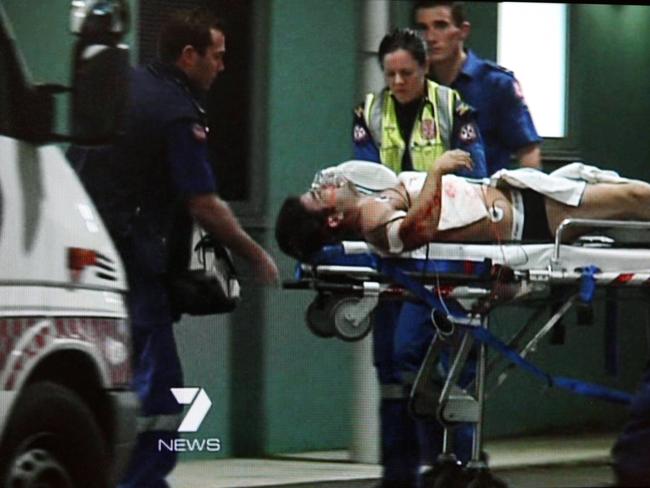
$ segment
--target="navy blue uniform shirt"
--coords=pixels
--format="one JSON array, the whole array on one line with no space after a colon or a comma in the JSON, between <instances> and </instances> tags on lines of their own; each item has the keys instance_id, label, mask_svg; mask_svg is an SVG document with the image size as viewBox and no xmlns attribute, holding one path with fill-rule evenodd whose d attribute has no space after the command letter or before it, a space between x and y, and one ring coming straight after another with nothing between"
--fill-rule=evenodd
<instances>
[{"instance_id":1,"label":"navy blue uniform shirt","mask_svg":"<svg viewBox=\"0 0 650 488\"><path fill-rule=\"evenodd\" d=\"M72 148L68 154L108 227L124 262L129 280L129 305L134 323L163 323L172 320L165 282L167 273L172 269L182 268L186 263L174 262L176 256L186 257L186 253L175 253L191 241L191 220L185 208L186 200L195 195L216 193L215 179L208 158L205 113L200 103L200 94L194 92L185 74L174 66L156 63L132 70L130 84L130 102L123 133L112 147L101 150L94 149Z\"/></svg>"},{"instance_id":2,"label":"navy blue uniform shirt","mask_svg":"<svg viewBox=\"0 0 650 488\"><path fill-rule=\"evenodd\" d=\"M451 86L459 92L463 100L472 106L476 111L477 122L483 139L487 163L488 175L498 170L510 166L510 156L522 147L535 143L540 143L541 139L537 133L520 87L512 72L492 62L481 59L468 49L466 60L459 74Z\"/></svg>"}]
</instances>

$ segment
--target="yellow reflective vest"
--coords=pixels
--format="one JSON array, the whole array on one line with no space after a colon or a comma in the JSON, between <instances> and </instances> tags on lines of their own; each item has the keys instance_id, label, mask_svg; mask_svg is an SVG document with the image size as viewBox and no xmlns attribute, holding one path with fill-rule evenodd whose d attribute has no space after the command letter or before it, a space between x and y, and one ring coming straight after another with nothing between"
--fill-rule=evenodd
<instances>
[{"instance_id":1,"label":"yellow reflective vest","mask_svg":"<svg viewBox=\"0 0 650 488\"><path fill-rule=\"evenodd\" d=\"M416 118L408 145L414 170L421 171L427 171L441 154L450 148L450 143L452 136L455 106L460 100L459 94L454 90L427 79L426 96L420 112ZM364 116L366 124L379 150L381 162L398 173L402 170L401 166L402 158L406 149L406 144L401 135L399 130L395 108L395 101L386 87L380 93L371 93L366 96L364 107Z\"/></svg>"}]
</instances>

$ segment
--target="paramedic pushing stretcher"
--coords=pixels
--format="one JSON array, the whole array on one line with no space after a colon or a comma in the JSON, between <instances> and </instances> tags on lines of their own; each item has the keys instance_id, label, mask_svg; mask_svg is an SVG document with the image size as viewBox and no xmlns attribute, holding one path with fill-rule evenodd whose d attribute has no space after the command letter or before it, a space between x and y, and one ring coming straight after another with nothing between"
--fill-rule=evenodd
<instances>
[{"instance_id":1,"label":"paramedic pushing stretcher","mask_svg":"<svg viewBox=\"0 0 650 488\"><path fill-rule=\"evenodd\" d=\"M159 61L132 71L130 105L124 133L115 145L102 152L73 147L69 155L109 229L125 265L129 287L128 301L134 345L134 387L141 402L138 439L126 477L119 486L123 488L161 488L169 486L164 479L175 466L176 453L159 448L161 439L167 443L176 436L182 408L169 389L184 386L172 325L179 317L171 306L165 278L174 268L188 265L175 255L176 247L191 243L192 218L220 242L248 261L260 282L272 283L277 280L277 269L271 257L242 229L229 208L215 193L215 180L207 155L207 126L201 100L220 71L224 70L225 35L220 22L205 10L176 12L162 28L159 40ZM187 257L188 249L180 249L180 255Z\"/></svg>"},{"instance_id":2,"label":"paramedic pushing stretcher","mask_svg":"<svg viewBox=\"0 0 650 488\"><path fill-rule=\"evenodd\" d=\"M462 101L456 91L426 79L427 62L425 44L415 31L408 29L396 29L382 39L378 51L378 58L385 77L386 88L377 93L369 93L354 114L353 139L355 159L373 161L389 168L398 173L402 171L427 171L444 151L455 148L463 149L470 153L473 163L472 168L457 168L460 174L477 177L487 176L483 143L476 123L474 110ZM418 303L381 303L374 317L373 338L374 362L381 387L380 417L382 477L383 486L416 487L421 462L437 456L429 439L433 439L430 422L416 421L408 414L406 393L422 362L433 332L429 324L429 311Z\"/></svg>"}]
</instances>

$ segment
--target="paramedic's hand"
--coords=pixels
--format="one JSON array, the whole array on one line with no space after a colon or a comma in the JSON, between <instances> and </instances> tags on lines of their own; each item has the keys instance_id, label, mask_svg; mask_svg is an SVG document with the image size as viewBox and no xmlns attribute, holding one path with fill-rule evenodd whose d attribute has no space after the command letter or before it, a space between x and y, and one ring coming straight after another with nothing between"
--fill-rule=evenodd
<instances>
[{"instance_id":1,"label":"paramedic's hand","mask_svg":"<svg viewBox=\"0 0 650 488\"><path fill-rule=\"evenodd\" d=\"M258 283L268 285L277 285L279 282L279 271L272 257L263 250L259 255L255 262L251 262L251 266L255 274L255 281Z\"/></svg>"},{"instance_id":2,"label":"paramedic's hand","mask_svg":"<svg viewBox=\"0 0 650 488\"><path fill-rule=\"evenodd\" d=\"M436 161L432 169L440 174L445 174L454 173L463 170L471 171L473 168L473 164L470 153L459 149L455 149L444 152Z\"/></svg>"}]
</instances>

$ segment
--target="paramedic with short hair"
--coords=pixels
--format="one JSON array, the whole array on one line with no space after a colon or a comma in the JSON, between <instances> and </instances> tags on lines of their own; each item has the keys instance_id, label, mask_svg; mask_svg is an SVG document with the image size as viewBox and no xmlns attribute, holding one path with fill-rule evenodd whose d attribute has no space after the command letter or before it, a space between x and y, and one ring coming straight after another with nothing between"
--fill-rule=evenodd
<instances>
[{"instance_id":1,"label":"paramedic with short hair","mask_svg":"<svg viewBox=\"0 0 650 488\"><path fill-rule=\"evenodd\" d=\"M463 47L470 33L471 24L467 21L463 2L421 0L413 8L413 19L416 29L420 30L427 43L428 75L433 80L457 90L465 101L477 110L477 122L484 142L488 174L492 174L501 169L510 167L511 155L515 155L521 166L541 168L540 137L536 130L520 85L512 72L493 62L479 58L473 51Z\"/></svg>"},{"instance_id":2,"label":"paramedic with short hair","mask_svg":"<svg viewBox=\"0 0 650 488\"><path fill-rule=\"evenodd\" d=\"M206 10L177 11L163 26L159 39L159 60L132 73L130 104L123 134L111 149L108 164L94 164L93 157L104 159L105 155L73 147L70 156L109 229L126 267L129 286L128 302L134 345L134 387L141 402L138 441L121 488L167 487L166 477L175 467L176 453L160 447L162 440L169 446L176 436L182 409L169 389L183 386L183 378L172 326L180 315L171 308L166 276L173 268L184 265L175 253L177 245L191 245L192 218L223 244L249 262L261 283L277 282L278 272L273 260L241 227L227 205L216 194L214 174L208 160L206 115L201 100L218 74L224 69L225 37L222 24ZM189 256L189 249L181 249L180 255Z\"/></svg>"}]
</instances>

